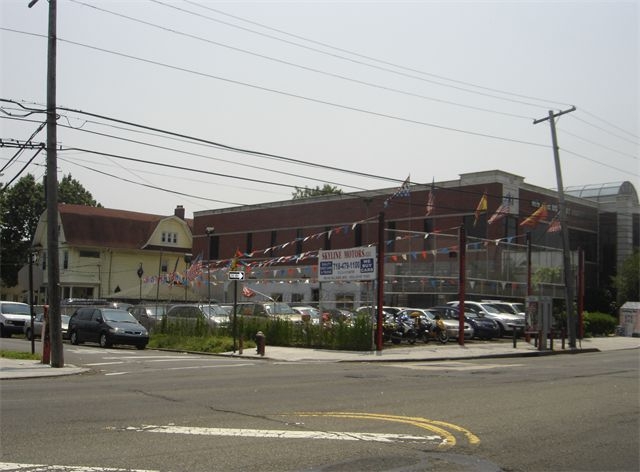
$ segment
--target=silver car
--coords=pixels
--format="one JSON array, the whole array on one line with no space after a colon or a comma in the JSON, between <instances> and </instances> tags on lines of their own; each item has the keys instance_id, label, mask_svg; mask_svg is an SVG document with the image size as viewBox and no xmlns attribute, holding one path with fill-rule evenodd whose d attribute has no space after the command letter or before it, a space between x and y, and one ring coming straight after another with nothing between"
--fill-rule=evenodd
<instances>
[{"instance_id":1,"label":"silver car","mask_svg":"<svg viewBox=\"0 0 640 472\"><path fill-rule=\"evenodd\" d=\"M25 322L24 333L27 339L31 340L33 336L42 338L42 331L44 324L44 313L37 313L34 318L34 325L32 329L31 325L31 321L30 319ZM61 315L61 323L62 339L69 339L68 332L68 327L70 316L66 315Z\"/></svg>"}]
</instances>

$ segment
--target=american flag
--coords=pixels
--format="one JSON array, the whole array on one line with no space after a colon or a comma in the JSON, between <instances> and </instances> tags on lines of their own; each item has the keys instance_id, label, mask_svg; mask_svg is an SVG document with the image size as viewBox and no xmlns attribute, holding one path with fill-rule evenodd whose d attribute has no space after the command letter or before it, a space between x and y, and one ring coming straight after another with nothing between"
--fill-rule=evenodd
<instances>
[{"instance_id":1,"label":"american flag","mask_svg":"<svg viewBox=\"0 0 640 472\"><path fill-rule=\"evenodd\" d=\"M397 197L410 197L410 174L400 187L395 193L385 200L384 207L386 208L391 200Z\"/></svg>"},{"instance_id":2,"label":"american flag","mask_svg":"<svg viewBox=\"0 0 640 472\"><path fill-rule=\"evenodd\" d=\"M426 216L428 216L432 214L435 209L435 190L433 182L432 185L428 195L426 206Z\"/></svg>"},{"instance_id":3,"label":"american flag","mask_svg":"<svg viewBox=\"0 0 640 472\"><path fill-rule=\"evenodd\" d=\"M561 225L558 217L557 216L552 219L547 229L547 232L551 233L555 232L559 232L561 229Z\"/></svg>"},{"instance_id":4,"label":"american flag","mask_svg":"<svg viewBox=\"0 0 640 472\"><path fill-rule=\"evenodd\" d=\"M201 252L191 264L187 271L186 278L190 281L194 280L196 277L202 273L202 254Z\"/></svg>"},{"instance_id":5,"label":"american flag","mask_svg":"<svg viewBox=\"0 0 640 472\"><path fill-rule=\"evenodd\" d=\"M489 218L488 223L489 224L491 224L497 221L498 221L506 216L510 213L510 205L508 201L506 201L501 204L493 215Z\"/></svg>"}]
</instances>

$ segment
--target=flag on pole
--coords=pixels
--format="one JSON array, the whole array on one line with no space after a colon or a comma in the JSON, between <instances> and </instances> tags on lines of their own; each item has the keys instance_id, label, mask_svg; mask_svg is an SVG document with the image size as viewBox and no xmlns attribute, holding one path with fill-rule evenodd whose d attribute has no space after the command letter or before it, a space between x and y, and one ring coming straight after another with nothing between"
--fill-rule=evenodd
<instances>
[{"instance_id":1,"label":"flag on pole","mask_svg":"<svg viewBox=\"0 0 640 472\"><path fill-rule=\"evenodd\" d=\"M252 289L247 286L243 286L242 291L243 296L250 298L256 295L256 294Z\"/></svg>"},{"instance_id":2,"label":"flag on pole","mask_svg":"<svg viewBox=\"0 0 640 472\"><path fill-rule=\"evenodd\" d=\"M546 204L542 204L539 208L526 219L520 223L520 226L524 226L535 227L543 219L547 217L547 213Z\"/></svg>"},{"instance_id":3,"label":"flag on pole","mask_svg":"<svg viewBox=\"0 0 640 472\"><path fill-rule=\"evenodd\" d=\"M561 224L559 220L558 215L556 215L551 221L547 229L548 234L549 233L558 232L561 230Z\"/></svg>"},{"instance_id":4,"label":"flag on pole","mask_svg":"<svg viewBox=\"0 0 640 472\"><path fill-rule=\"evenodd\" d=\"M483 193L483 194L477 206L475 211L475 215L474 226L475 226L481 213L483 213L487 211L488 207L488 205L486 193Z\"/></svg>"},{"instance_id":5,"label":"flag on pole","mask_svg":"<svg viewBox=\"0 0 640 472\"><path fill-rule=\"evenodd\" d=\"M426 216L430 216L433 212L435 209L435 189L433 181L432 180L432 185L430 190L428 194L426 206Z\"/></svg>"},{"instance_id":6,"label":"flag on pole","mask_svg":"<svg viewBox=\"0 0 640 472\"><path fill-rule=\"evenodd\" d=\"M410 197L410 174L402 184L397 191L384 201L384 208L388 207L390 201L397 197Z\"/></svg>"},{"instance_id":7,"label":"flag on pole","mask_svg":"<svg viewBox=\"0 0 640 472\"><path fill-rule=\"evenodd\" d=\"M488 224L494 223L500 220L509 214L511 209L511 201L512 199L509 193L505 198L494 214L488 219Z\"/></svg>"},{"instance_id":8,"label":"flag on pole","mask_svg":"<svg viewBox=\"0 0 640 472\"><path fill-rule=\"evenodd\" d=\"M188 269L186 276L187 280L191 281L195 279L195 278L202 273L202 253L200 253L191 264Z\"/></svg>"},{"instance_id":9,"label":"flag on pole","mask_svg":"<svg viewBox=\"0 0 640 472\"><path fill-rule=\"evenodd\" d=\"M177 269L180 258L181 257L177 257L173 270L173 271L169 273L168 281L171 286L176 282L178 278L177 273Z\"/></svg>"}]
</instances>

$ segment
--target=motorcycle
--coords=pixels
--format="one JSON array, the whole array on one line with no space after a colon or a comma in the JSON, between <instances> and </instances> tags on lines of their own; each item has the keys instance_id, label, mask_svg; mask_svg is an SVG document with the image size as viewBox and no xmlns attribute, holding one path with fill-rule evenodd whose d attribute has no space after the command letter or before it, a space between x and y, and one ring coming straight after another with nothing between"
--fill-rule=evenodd
<instances>
[{"instance_id":1,"label":"motorcycle","mask_svg":"<svg viewBox=\"0 0 640 472\"><path fill-rule=\"evenodd\" d=\"M418 338L418 335L415 329L413 321L409 318L403 317L395 318L388 316L383 324L383 340L392 342L394 344L400 344L404 339L410 344L414 344Z\"/></svg>"},{"instance_id":2,"label":"motorcycle","mask_svg":"<svg viewBox=\"0 0 640 472\"><path fill-rule=\"evenodd\" d=\"M420 332L421 338L425 344L432 340L436 340L445 345L449 340L449 336L446 328L436 329L436 322L430 321L428 324L424 322L425 326Z\"/></svg>"}]
</instances>

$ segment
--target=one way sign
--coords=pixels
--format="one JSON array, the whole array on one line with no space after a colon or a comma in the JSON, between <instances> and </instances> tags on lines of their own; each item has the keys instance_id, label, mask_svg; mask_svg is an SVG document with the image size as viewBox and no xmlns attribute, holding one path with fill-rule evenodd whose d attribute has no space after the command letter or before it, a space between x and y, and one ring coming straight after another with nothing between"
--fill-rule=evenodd
<instances>
[{"instance_id":1,"label":"one way sign","mask_svg":"<svg viewBox=\"0 0 640 472\"><path fill-rule=\"evenodd\" d=\"M228 275L229 280L244 280L245 276L245 272L243 271L230 271L229 270Z\"/></svg>"}]
</instances>

